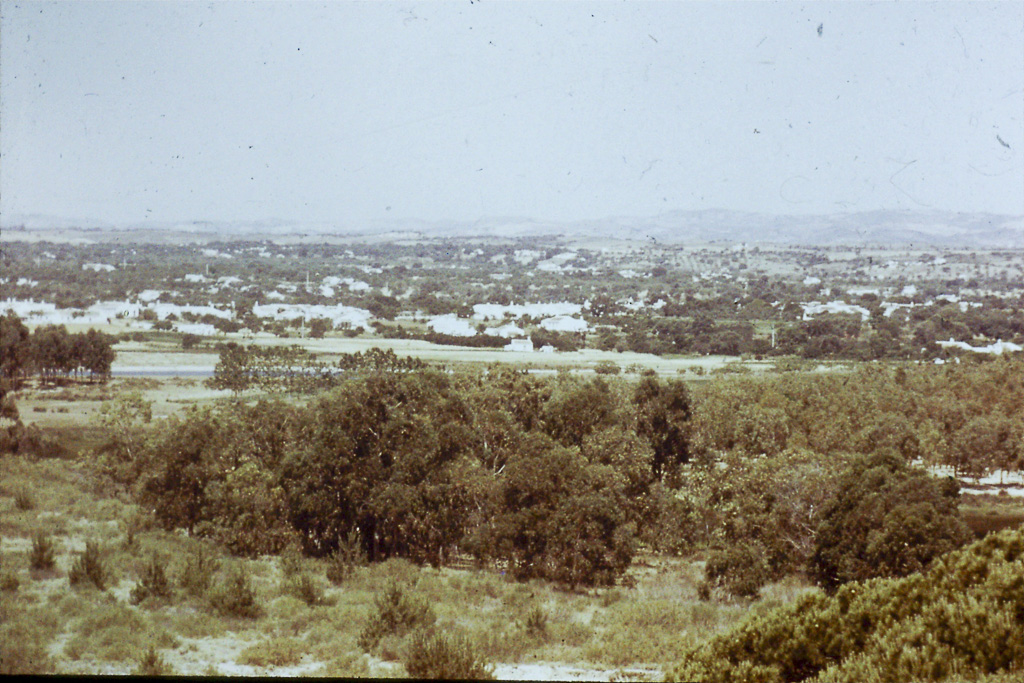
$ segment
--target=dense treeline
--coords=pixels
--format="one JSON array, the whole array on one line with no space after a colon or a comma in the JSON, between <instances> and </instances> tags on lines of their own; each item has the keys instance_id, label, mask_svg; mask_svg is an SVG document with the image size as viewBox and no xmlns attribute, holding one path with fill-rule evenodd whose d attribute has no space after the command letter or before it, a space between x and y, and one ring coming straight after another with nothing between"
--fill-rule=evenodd
<instances>
[{"instance_id":1,"label":"dense treeline","mask_svg":"<svg viewBox=\"0 0 1024 683\"><path fill-rule=\"evenodd\" d=\"M296 538L310 555L331 555L355 533L369 560L403 557L438 566L460 552L503 564L517 577L539 576L576 584L612 583L628 567L638 542L657 543L656 524L677 502L660 481L687 457L681 441L636 431L640 420L655 421L673 435L684 427L689 394L682 382L655 383L638 392L599 380L583 382L567 377L553 382L536 379L523 372L496 368L485 374L448 375L435 371L366 373L300 407L274 401L190 410L186 415L161 422L143 439L114 438L104 454L109 469L128 483L164 525L218 538L239 554L275 552Z\"/></svg>"},{"instance_id":2,"label":"dense treeline","mask_svg":"<svg viewBox=\"0 0 1024 683\"><path fill-rule=\"evenodd\" d=\"M668 672L667 680L697 680L709 683L786 683L808 680L840 683L868 681L939 681L991 680L1012 681L1024 674L1024 530L1006 530L939 559L925 572L897 579L881 579L848 584L833 595L811 593L793 605L752 616L735 628L688 652L676 667Z\"/></svg>"},{"instance_id":3,"label":"dense treeline","mask_svg":"<svg viewBox=\"0 0 1024 683\"><path fill-rule=\"evenodd\" d=\"M341 354L336 363L330 364L318 360L316 355L297 345L285 347L244 346L230 342L221 346L214 374L206 383L212 388L228 389L236 393L254 388L264 391L315 392L333 387L355 374L366 373L404 373L426 368L427 364L419 358L411 357L400 358L391 350L372 348L363 353Z\"/></svg>"},{"instance_id":4,"label":"dense treeline","mask_svg":"<svg viewBox=\"0 0 1024 683\"><path fill-rule=\"evenodd\" d=\"M44 325L30 333L19 317L11 311L0 317L0 417L4 422L0 427L0 453L12 453L42 455L58 455L66 452L58 444L46 438L36 425L23 425L14 397L15 392L32 374L37 374L42 384L64 381L73 376L80 378L88 373L88 379L105 381L109 378L114 355L112 337L92 329L84 333L69 334L64 326Z\"/></svg>"},{"instance_id":5,"label":"dense treeline","mask_svg":"<svg viewBox=\"0 0 1024 683\"><path fill-rule=\"evenodd\" d=\"M0 317L0 374L4 380L16 385L35 372L44 383L53 382L73 376L80 377L88 373L89 379L108 380L115 355L112 347L115 342L113 337L92 329L84 333L69 334L63 325L47 325L38 327L31 333L16 314L9 312Z\"/></svg>"},{"instance_id":6,"label":"dense treeline","mask_svg":"<svg viewBox=\"0 0 1024 683\"><path fill-rule=\"evenodd\" d=\"M363 370L303 406L272 401L193 409L141 433L122 419L103 455L109 470L129 485L164 526L216 538L241 555L274 552L296 541L311 555L330 555L354 539L371 561L400 556L438 566L467 553L483 563L497 563L519 578L542 577L572 585L610 584L620 578L640 546L659 553L706 549L706 594L755 595L763 584L794 572L806 574L830 591L853 580L914 573L969 538L957 508L958 486L954 480L935 478L911 463L950 461L965 470L1020 467L1024 388L1022 362L1003 359L974 365L898 369L869 367L847 375L792 375L759 379L718 379L691 389L680 380L559 377L544 379L497 365L485 372L398 371L387 365ZM126 416L144 410L125 404Z\"/></svg>"}]
</instances>

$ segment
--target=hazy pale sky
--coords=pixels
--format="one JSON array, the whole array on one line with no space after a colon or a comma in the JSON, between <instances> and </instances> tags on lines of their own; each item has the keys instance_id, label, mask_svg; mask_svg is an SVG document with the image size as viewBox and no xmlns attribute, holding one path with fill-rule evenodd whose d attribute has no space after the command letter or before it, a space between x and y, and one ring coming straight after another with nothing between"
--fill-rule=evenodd
<instances>
[{"instance_id":1,"label":"hazy pale sky","mask_svg":"<svg viewBox=\"0 0 1024 683\"><path fill-rule=\"evenodd\" d=\"M773 213L831 213L886 209L929 209L1024 214L1024 2L923 3L553 2L17 2L2 0L0 18L0 209L5 224L18 215L36 213L119 222L268 219L346 222L385 218L472 220L503 215L563 220L716 208Z\"/></svg>"}]
</instances>

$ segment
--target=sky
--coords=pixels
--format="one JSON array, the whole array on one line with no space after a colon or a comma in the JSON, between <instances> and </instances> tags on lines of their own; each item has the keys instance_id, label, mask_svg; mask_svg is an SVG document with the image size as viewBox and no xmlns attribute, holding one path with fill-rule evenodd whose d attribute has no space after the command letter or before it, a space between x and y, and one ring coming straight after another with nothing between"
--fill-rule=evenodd
<instances>
[{"instance_id":1,"label":"sky","mask_svg":"<svg viewBox=\"0 0 1024 683\"><path fill-rule=\"evenodd\" d=\"M392 219L467 221L501 216L563 221L720 209L776 214L827 214L882 210L959 211L1024 215L1024 2L979 2L500 2L492 0L436 2L2 2L0 6L0 226L31 214L83 218L122 226L189 221L284 221L343 223Z\"/></svg>"}]
</instances>

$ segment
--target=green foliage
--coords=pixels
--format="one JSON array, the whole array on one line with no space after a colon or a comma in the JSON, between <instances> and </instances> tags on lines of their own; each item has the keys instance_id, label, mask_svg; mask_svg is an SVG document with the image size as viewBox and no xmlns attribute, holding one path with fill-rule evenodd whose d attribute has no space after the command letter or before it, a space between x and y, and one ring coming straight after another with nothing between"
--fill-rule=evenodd
<instances>
[{"instance_id":1,"label":"green foliage","mask_svg":"<svg viewBox=\"0 0 1024 683\"><path fill-rule=\"evenodd\" d=\"M30 492L25 489L17 489L14 496L16 509L22 511L27 511L35 508L35 501Z\"/></svg>"},{"instance_id":2,"label":"green foliage","mask_svg":"<svg viewBox=\"0 0 1024 683\"><path fill-rule=\"evenodd\" d=\"M32 548L29 556L30 566L32 569L45 571L53 569L55 565L55 551L53 542L44 534L40 532L34 535L32 541Z\"/></svg>"},{"instance_id":3,"label":"green foliage","mask_svg":"<svg viewBox=\"0 0 1024 683\"><path fill-rule=\"evenodd\" d=\"M621 371L621 367L613 361L605 360L595 364L594 369L594 373L605 375L618 375Z\"/></svg>"},{"instance_id":4,"label":"green foliage","mask_svg":"<svg viewBox=\"0 0 1024 683\"><path fill-rule=\"evenodd\" d=\"M436 617L430 605L421 598L410 594L396 582L389 582L383 593L378 594L374 599L375 612L366 626L358 637L358 646L367 652L373 651L385 636L403 636L418 627L428 627L435 623Z\"/></svg>"},{"instance_id":5,"label":"green foliage","mask_svg":"<svg viewBox=\"0 0 1024 683\"><path fill-rule=\"evenodd\" d=\"M669 679L715 682L748 681L945 681L977 680L985 676L1024 672L1024 530L1004 531L937 559L926 573L899 578L847 583L833 595L809 594L792 605L750 617L737 627L687 652L677 666L666 673Z\"/></svg>"},{"instance_id":6,"label":"green foliage","mask_svg":"<svg viewBox=\"0 0 1024 683\"><path fill-rule=\"evenodd\" d=\"M170 676L175 674L174 669L164 661L162 657L157 651L155 647L150 646L145 653L140 659L137 667L133 673L134 676L153 677Z\"/></svg>"},{"instance_id":7,"label":"green foliage","mask_svg":"<svg viewBox=\"0 0 1024 683\"><path fill-rule=\"evenodd\" d=\"M240 565L234 565L220 585L210 593L210 603L214 610L224 616L252 619L260 617L264 611L259 605L256 591L252 584L249 573Z\"/></svg>"},{"instance_id":8,"label":"green foliage","mask_svg":"<svg viewBox=\"0 0 1024 683\"><path fill-rule=\"evenodd\" d=\"M536 606L528 612L523 623L523 629L527 636L543 640L547 635L548 615L541 607Z\"/></svg>"},{"instance_id":9,"label":"green foliage","mask_svg":"<svg viewBox=\"0 0 1024 683\"><path fill-rule=\"evenodd\" d=\"M90 609L74 623L74 635L65 643L64 652L69 658L76 660L85 657L96 660L122 662L143 660L148 649L177 647L180 643L172 634L149 620L143 612L113 601L107 601Z\"/></svg>"},{"instance_id":10,"label":"green foliage","mask_svg":"<svg viewBox=\"0 0 1024 683\"><path fill-rule=\"evenodd\" d=\"M500 507L489 523L479 529L471 545L475 554L482 559L500 558L508 562L511 574L519 580L537 577L558 581L572 587L580 585L611 585L626 571L635 551L635 528L628 516L629 509L622 491L622 481L611 467L589 463L577 450L559 446L540 434L532 434L523 441L519 455L509 463L504 474Z\"/></svg>"},{"instance_id":11,"label":"green foliage","mask_svg":"<svg viewBox=\"0 0 1024 683\"><path fill-rule=\"evenodd\" d=\"M493 667L485 663L470 641L463 635L458 633L450 635L422 630L413 633L407 654L403 661L406 671L410 677L418 679L451 680L494 680Z\"/></svg>"},{"instance_id":12,"label":"green foliage","mask_svg":"<svg viewBox=\"0 0 1024 683\"><path fill-rule=\"evenodd\" d=\"M292 666L298 664L305 653L306 649L302 642L293 638L275 638L246 648L238 655L237 662L240 664L261 667L276 666Z\"/></svg>"},{"instance_id":13,"label":"green foliage","mask_svg":"<svg viewBox=\"0 0 1024 683\"><path fill-rule=\"evenodd\" d=\"M0 592L12 592L17 591L20 586L20 581L17 574L8 568L0 569Z\"/></svg>"},{"instance_id":14,"label":"green foliage","mask_svg":"<svg viewBox=\"0 0 1024 683\"><path fill-rule=\"evenodd\" d=\"M720 587L730 595L745 598L753 598L757 596L761 588L772 579L772 572L768 562L766 550L757 541L746 541L712 549L706 562L705 569L706 582L710 586Z\"/></svg>"},{"instance_id":15,"label":"green foliage","mask_svg":"<svg viewBox=\"0 0 1024 683\"><path fill-rule=\"evenodd\" d=\"M965 543L971 537L959 514L958 503L959 485L953 480L940 481L923 471L909 467L890 449L856 459L837 482L837 495L824 509L809 567L809 574L829 592L849 581L888 576L905 576L923 569L935 558Z\"/></svg>"},{"instance_id":16,"label":"green foliage","mask_svg":"<svg viewBox=\"0 0 1024 683\"><path fill-rule=\"evenodd\" d=\"M85 550L75 560L68 575L70 586L81 586L90 585L101 591L105 591L111 578L109 569L98 544L92 541L87 541Z\"/></svg>"},{"instance_id":17,"label":"green foliage","mask_svg":"<svg viewBox=\"0 0 1024 683\"><path fill-rule=\"evenodd\" d=\"M164 570L165 560L155 551L144 567L140 579L130 593L130 602L136 605L149 598L167 599L172 597L173 590Z\"/></svg>"},{"instance_id":18,"label":"green foliage","mask_svg":"<svg viewBox=\"0 0 1024 683\"><path fill-rule=\"evenodd\" d=\"M685 383L677 380L662 384L655 378L645 377L637 384L632 401L635 408L636 433L649 441L654 451L652 469L654 476L660 479L668 478L670 483L677 482L679 467L690 459L690 451L688 435L688 423L691 417L691 398Z\"/></svg>"},{"instance_id":19,"label":"green foliage","mask_svg":"<svg viewBox=\"0 0 1024 683\"><path fill-rule=\"evenodd\" d=\"M220 563L211 550L204 543L197 543L191 547L185 557L185 562L178 575L178 585L190 595L196 597L204 596L213 584L213 580L220 567Z\"/></svg>"},{"instance_id":20,"label":"green foliage","mask_svg":"<svg viewBox=\"0 0 1024 683\"><path fill-rule=\"evenodd\" d=\"M139 474L138 465L145 438L145 428L152 420L152 401L145 400L138 390L117 397L114 401L106 401L100 406L98 424L104 432L107 441L97 449L101 469L116 481L127 484L134 482Z\"/></svg>"},{"instance_id":21,"label":"green foliage","mask_svg":"<svg viewBox=\"0 0 1024 683\"><path fill-rule=\"evenodd\" d=\"M362 548L357 528L352 529L344 540L340 542L336 551L329 557L326 572L327 579L334 585L341 585L351 577L356 567L365 564L365 554Z\"/></svg>"},{"instance_id":22,"label":"green foliage","mask_svg":"<svg viewBox=\"0 0 1024 683\"><path fill-rule=\"evenodd\" d=\"M798 450L788 450L774 457L751 458L734 451L718 461L691 468L683 482L689 523L707 535L702 538L709 546L703 589L705 596L717 591L733 596L754 597L763 585L793 572L803 571L812 553L822 510L834 495L841 461Z\"/></svg>"},{"instance_id":23,"label":"green foliage","mask_svg":"<svg viewBox=\"0 0 1024 683\"><path fill-rule=\"evenodd\" d=\"M56 621L52 616L36 608L24 609L12 602L8 602L8 596L4 596L0 606L0 676L27 675L45 675L54 673L54 664L49 651L49 646L58 629Z\"/></svg>"},{"instance_id":24,"label":"green foliage","mask_svg":"<svg viewBox=\"0 0 1024 683\"><path fill-rule=\"evenodd\" d=\"M333 601L327 598L323 587L319 581L307 574L301 573L286 578L282 587L282 593L293 596L308 606L313 607L329 604L333 604Z\"/></svg>"}]
</instances>

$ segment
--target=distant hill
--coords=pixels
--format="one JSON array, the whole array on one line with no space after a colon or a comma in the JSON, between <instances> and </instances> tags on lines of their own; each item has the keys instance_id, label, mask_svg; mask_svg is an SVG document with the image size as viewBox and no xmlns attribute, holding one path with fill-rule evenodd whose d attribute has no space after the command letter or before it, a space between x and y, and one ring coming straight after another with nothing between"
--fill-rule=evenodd
<instances>
[{"instance_id":1,"label":"distant hill","mask_svg":"<svg viewBox=\"0 0 1024 683\"><path fill-rule=\"evenodd\" d=\"M547 237L627 239L675 244L717 242L759 244L828 246L835 245L906 245L1001 248L1024 248L1024 216L1010 216L981 213L880 211L824 215L773 215L722 210L674 211L647 218L625 217L565 222L542 221L523 217L507 217L462 221L382 220L373 221L301 222L278 219L222 222L203 221L114 225L96 221L36 215L5 217L2 227L7 239L15 239L19 231L74 230L116 231L153 230L202 235L216 235L219 239L266 238L302 235L461 237Z\"/></svg>"}]
</instances>

